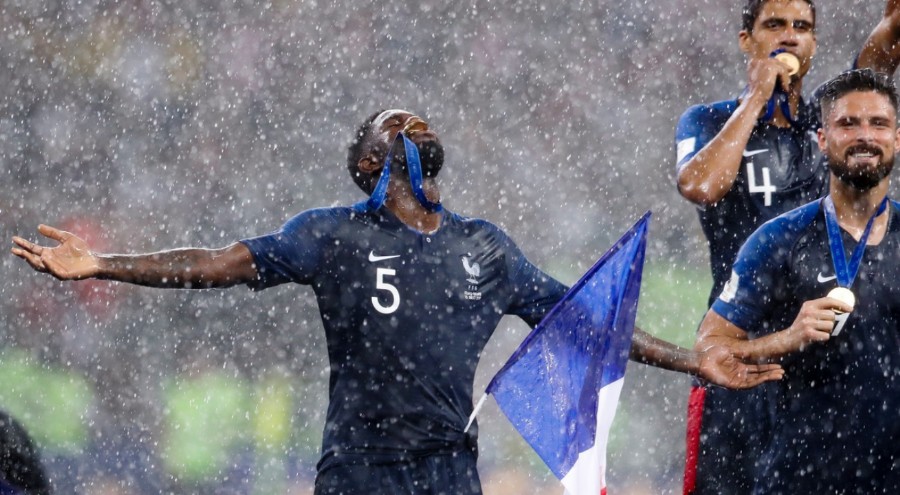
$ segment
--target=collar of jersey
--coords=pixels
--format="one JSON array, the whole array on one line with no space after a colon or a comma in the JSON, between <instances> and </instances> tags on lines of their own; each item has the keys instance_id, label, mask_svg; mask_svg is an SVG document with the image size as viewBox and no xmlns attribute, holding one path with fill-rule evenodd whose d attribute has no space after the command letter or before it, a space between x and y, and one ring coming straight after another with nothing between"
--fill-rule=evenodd
<instances>
[{"instance_id":1,"label":"collar of jersey","mask_svg":"<svg viewBox=\"0 0 900 495\"><path fill-rule=\"evenodd\" d=\"M433 232L427 233L417 230L405 224L387 208L383 206L374 211L367 199L355 204L353 208L358 214L368 215L380 226L398 230L407 229L409 232L421 235L433 236L442 231L451 215L449 215L445 207L438 212L441 216L440 224L437 230Z\"/></svg>"}]
</instances>

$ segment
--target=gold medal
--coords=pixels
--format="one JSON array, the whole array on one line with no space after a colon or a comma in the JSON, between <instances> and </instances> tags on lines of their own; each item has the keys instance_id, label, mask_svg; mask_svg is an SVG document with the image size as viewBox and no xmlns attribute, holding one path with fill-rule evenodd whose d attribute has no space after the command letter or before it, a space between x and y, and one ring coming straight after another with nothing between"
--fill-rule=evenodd
<instances>
[{"instance_id":1,"label":"gold medal","mask_svg":"<svg viewBox=\"0 0 900 495\"><path fill-rule=\"evenodd\" d=\"M798 73L800 67L800 63L798 58L794 54L787 52L783 52L776 54L774 58L780 62L790 67L789 75L792 76Z\"/></svg>"},{"instance_id":2,"label":"gold medal","mask_svg":"<svg viewBox=\"0 0 900 495\"><path fill-rule=\"evenodd\" d=\"M836 287L828 293L827 297L835 299L845 303L851 307L851 308L855 306L855 296L852 291L844 287ZM835 310L836 313L842 313L844 312Z\"/></svg>"}]
</instances>

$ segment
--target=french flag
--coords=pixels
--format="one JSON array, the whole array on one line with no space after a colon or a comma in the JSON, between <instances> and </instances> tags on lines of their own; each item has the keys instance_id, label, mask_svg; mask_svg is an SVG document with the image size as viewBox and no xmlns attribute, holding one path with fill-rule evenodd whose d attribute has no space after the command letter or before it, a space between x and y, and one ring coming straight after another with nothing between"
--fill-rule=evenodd
<instances>
[{"instance_id":1,"label":"french flag","mask_svg":"<svg viewBox=\"0 0 900 495\"><path fill-rule=\"evenodd\" d=\"M591 495L606 494L605 470L608 436L617 405L629 356L638 301L650 213L647 212L572 288L525 340L488 385L486 393L493 395L499 406L518 431L562 482L568 495Z\"/></svg>"}]
</instances>

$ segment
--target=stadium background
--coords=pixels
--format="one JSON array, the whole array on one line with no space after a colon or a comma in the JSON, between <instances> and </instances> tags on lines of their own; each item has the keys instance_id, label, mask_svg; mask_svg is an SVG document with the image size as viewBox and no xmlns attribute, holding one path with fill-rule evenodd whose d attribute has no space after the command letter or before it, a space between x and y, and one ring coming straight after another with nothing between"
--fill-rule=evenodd
<instances>
[{"instance_id":1,"label":"stadium background","mask_svg":"<svg viewBox=\"0 0 900 495\"><path fill-rule=\"evenodd\" d=\"M10 0L0 3L0 223L5 240L16 234L34 238L37 223L57 225L85 236L99 250L134 253L187 245L213 247L274 229L298 210L361 200L345 169L345 145L360 119L380 108L404 107L424 115L442 135L448 158L441 180L446 206L457 212L487 218L508 231L532 261L571 284L646 209L654 212L639 324L656 335L690 346L709 288L707 257L693 208L675 191L673 136L675 121L687 105L732 97L743 87L744 63L736 44L741 2L671 0L667 2L420 1L414 4L305 1L55 1ZM310 493L326 401L327 369L321 326L310 289L285 286L256 294L240 288L227 291L158 291L95 281L63 285L8 255L0 259L0 405L18 416L36 436L60 492L96 495L170 493ZM610 494L679 493L688 377L631 364L613 433L608 470ZM554 479L490 402L481 417L481 471L487 495L559 492ZM882 2L818 2L819 49L806 92L849 64L881 13ZM528 330L520 321L507 319L490 343L480 366L476 390L481 390Z\"/></svg>"}]
</instances>

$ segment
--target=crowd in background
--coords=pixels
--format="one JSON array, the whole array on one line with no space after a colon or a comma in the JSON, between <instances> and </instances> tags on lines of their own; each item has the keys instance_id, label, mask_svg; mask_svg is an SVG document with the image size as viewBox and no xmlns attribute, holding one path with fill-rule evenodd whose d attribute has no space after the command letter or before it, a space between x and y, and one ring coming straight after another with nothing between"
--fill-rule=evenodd
<instances>
[{"instance_id":1,"label":"crowd in background","mask_svg":"<svg viewBox=\"0 0 900 495\"><path fill-rule=\"evenodd\" d=\"M703 270L706 255L693 210L675 191L673 136L675 119L691 104L734 97L741 89L745 64L736 44L741 2L497 1L378 3L291 1L9 0L0 4L0 225L7 240L14 234L36 239L35 226L44 222L79 234L100 252L144 252L179 246L215 247L273 230L296 212L313 207L356 202L363 198L345 170L346 145L361 119L382 108L406 108L423 115L440 134L448 153L441 181L445 205L459 213L487 218L509 231L532 261L566 282L573 282L645 209L654 210L648 265ZM18 416L35 434L60 493L109 494L192 493L310 493L326 399L328 368L321 326L310 289L293 286L264 291L158 291L99 281L60 284L8 256L0 259L0 406ZM645 404L631 415L656 419L621 425L645 447L611 451L610 486L616 493L675 492L679 488L687 379L633 365L627 401ZM819 2L819 53L808 81L818 83L850 65L856 49L880 17L881 2ZM482 425L482 472L488 493L537 493L555 485L544 467L510 436L498 416ZM489 378L528 330L510 319L486 354L479 380ZM691 307L671 317L688 344L704 307ZM644 299L640 306L651 312L656 301ZM708 288L693 287L703 301Z\"/></svg>"}]
</instances>

